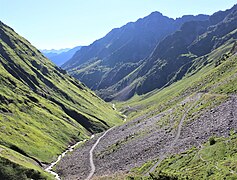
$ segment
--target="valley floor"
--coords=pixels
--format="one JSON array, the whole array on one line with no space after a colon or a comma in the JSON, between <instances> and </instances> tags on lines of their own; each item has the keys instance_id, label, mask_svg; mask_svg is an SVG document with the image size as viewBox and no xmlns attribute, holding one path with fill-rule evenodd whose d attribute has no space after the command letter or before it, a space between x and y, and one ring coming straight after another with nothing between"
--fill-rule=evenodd
<instances>
[{"instance_id":1,"label":"valley floor","mask_svg":"<svg viewBox=\"0 0 237 180\"><path fill-rule=\"evenodd\" d=\"M177 154L185 151L193 147L202 148L201 144L205 143L212 136L220 137L221 136L228 137L231 129L237 129L237 97L233 95L228 96L216 94L201 93L197 93L185 99L180 103L174 107L152 117L149 115L137 118L121 126L115 127L102 138L94 150L95 173L92 179L102 179L105 177L115 178L116 174L121 178L125 174L134 174L139 173L144 176L154 171L161 161L173 154ZM66 156L57 166L57 172L65 179L85 179L89 174L90 170L89 151L101 135L96 135L96 137L86 142L79 148L72 153ZM220 98L222 102L217 106L213 108L205 108L197 112L195 110L202 106L204 101L209 97L214 98Z\"/></svg>"}]
</instances>

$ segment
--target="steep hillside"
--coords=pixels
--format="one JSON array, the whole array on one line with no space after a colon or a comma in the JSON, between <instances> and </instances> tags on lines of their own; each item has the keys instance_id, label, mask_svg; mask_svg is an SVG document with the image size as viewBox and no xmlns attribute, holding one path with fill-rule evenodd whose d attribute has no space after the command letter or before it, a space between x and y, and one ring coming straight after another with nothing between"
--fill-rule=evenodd
<instances>
[{"instance_id":1,"label":"steep hillside","mask_svg":"<svg viewBox=\"0 0 237 180\"><path fill-rule=\"evenodd\" d=\"M99 132L122 122L121 117L112 108L81 83L67 74L64 70L58 68L46 58L26 40L13 31L11 28L0 22L0 124L0 179L24 179L28 178L37 179L46 177L40 166L45 163L48 163L56 159L58 155L70 144L82 139L86 138L93 133Z\"/></svg>"},{"instance_id":2,"label":"steep hillside","mask_svg":"<svg viewBox=\"0 0 237 180\"><path fill-rule=\"evenodd\" d=\"M75 47L71 49L66 49L57 51L55 50L49 51L51 50L42 50L41 52L49 59L55 64L60 67L62 65L70 59L71 59L76 52L81 49L81 46L76 46L78 47Z\"/></svg>"},{"instance_id":3,"label":"steep hillside","mask_svg":"<svg viewBox=\"0 0 237 180\"><path fill-rule=\"evenodd\" d=\"M193 59L192 65L188 70L183 79L161 90L156 90L145 95L139 96L135 96L128 101L121 103L117 103L116 107L126 115L129 122L110 131L103 137L94 152L95 173L92 179L205 179L237 179L236 135L237 125L237 54L236 39L231 37L228 41L204 56ZM99 137L98 135L96 138L83 144L78 150L64 158L57 167L57 169L61 176L67 179L73 178L75 174L79 175L78 179L85 179L89 173L90 166L87 153ZM81 162L80 167L73 162ZM235 30L230 33L234 34Z\"/></svg>"},{"instance_id":4,"label":"steep hillside","mask_svg":"<svg viewBox=\"0 0 237 180\"><path fill-rule=\"evenodd\" d=\"M195 58L203 56L209 53L213 50L216 49L232 38L236 38L237 18L236 9L237 11L237 6L223 12L219 12L212 15L208 21L192 21L184 23L180 30L171 35L168 36L159 43L151 55L137 68L117 83L105 89L100 90L98 93L101 97L107 100L115 99L120 100L125 100L131 97L136 93L140 95L151 91L157 88L162 88L171 84L176 81L181 79L192 65Z\"/></svg>"},{"instance_id":5,"label":"steep hillside","mask_svg":"<svg viewBox=\"0 0 237 180\"><path fill-rule=\"evenodd\" d=\"M118 82L137 68L143 61L143 59L150 55L157 44L159 42L167 36L173 33L179 29L183 23L193 20L207 20L208 16L203 15L193 16L184 16L175 20L167 17L158 12L154 12L148 16L135 22L129 23L120 28L114 29L104 37L96 41L89 46L83 48L74 55L72 59L65 63L62 67L67 70L70 74L83 82L89 87L94 90L106 89Z\"/></svg>"}]
</instances>

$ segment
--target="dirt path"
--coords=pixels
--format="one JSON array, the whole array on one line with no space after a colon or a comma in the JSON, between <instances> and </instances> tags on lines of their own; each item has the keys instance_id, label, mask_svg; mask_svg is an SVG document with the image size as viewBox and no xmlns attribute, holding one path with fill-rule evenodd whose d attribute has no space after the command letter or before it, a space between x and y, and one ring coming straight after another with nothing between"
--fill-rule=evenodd
<instances>
[{"instance_id":1,"label":"dirt path","mask_svg":"<svg viewBox=\"0 0 237 180\"><path fill-rule=\"evenodd\" d=\"M125 115L121 112L118 112L124 117L123 121L126 122L127 120L127 116ZM117 109L115 105L116 104L112 104L112 106L113 110L117 111Z\"/></svg>"},{"instance_id":2,"label":"dirt path","mask_svg":"<svg viewBox=\"0 0 237 180\"><path fill-rule=\"evenodd\" d=\"M201 92L194 94L188 98L184 98L180 103L169 109L162 114L160 113L152 117L144 116L138 118L127 122L120 126L118 126L108 133L100 141L93 152L93 159L95 167L95 171L91 179L107 176L109 177L118 172L124 173L129 172L132 168L141 167L145 163L157 159L151 167L156 163L158 164L153 169L157 169L166 157L172 154L178 154L207 141L210 136L217 132L216 136L228 136L228 127L237 128L237 123L233 117L237 117L237 112L236 108L237 104L237 100L228 99L216 107L209 109L205 109L199 113L201 116L193 121L187 121L189 116L196 106L202 103L200 100L206 94ZM77 150L62 159L62 160L57 167L57 172L60 172L60 176L66 180L77 179L85 180L88 176L91 170L90 157L90 151L92 147L96 142L99 137L103 135L104 132L99 135L96 135L95 139L89 141L83 145ZM160 123L163 117L166 118L171 123L166 126L160 127ZM216 165L221 169L221 164ZM200 153L203 157L205 161L204 154ZM176 110L178 117L175 115ZM161 161L157 163L158 159Z\"/></svg>"},{"instance_id":3,"label":"dirt path","mask_svg":"<svg viewBox=\"0 0 237 180\"><path fill-rule=\"evenodd\" d=\"M179 123L177 133L173 141L170 146L169 145L168 151L160 156L158 162L153 166L151 168L145 175L148 176L149 174L149 173L153 172L156 168L167 155L177 142L180 136L183 123L188 113L194 106L196 102L200 99L201 95L200 93L198 94L197 94L192 105L185 111Z\"/></svg>"},{"instance_id":4,"label":"dirt path","mask_svg":"<svg viewBox=\"0 0 237 180\"><path fill-rule=\"evenodd\" d=\"M92 147L89 153L90 155L90 162L91 170L87 178L86 179L86 180L90 180L94 174L95 172L95 167L93 159L93 152L96 147L100 141L107 133L113 129L112 127L111 129L110 129L105 132L104 133L99 139L98 137L98 139L94 145Z\"/></svg>"},{"instance_id":5,"label":"dirt path","mask_svg":"<svg viewBox=\"0 0 237 180\"><path fill-rule=\"evenodd\" d=\"M194 107L196 102L201 98L201 94L197 94L197 98L196 96L193 103L190 107L191 108L187 108L189 109L185 111L180 121L178 126L178 130L175 138L172 144L171 143L171 148L173 147L179 138L180 136L183 123L188 113L192 108L193 110L193 106Z\"/></svg>"}]
</instances>

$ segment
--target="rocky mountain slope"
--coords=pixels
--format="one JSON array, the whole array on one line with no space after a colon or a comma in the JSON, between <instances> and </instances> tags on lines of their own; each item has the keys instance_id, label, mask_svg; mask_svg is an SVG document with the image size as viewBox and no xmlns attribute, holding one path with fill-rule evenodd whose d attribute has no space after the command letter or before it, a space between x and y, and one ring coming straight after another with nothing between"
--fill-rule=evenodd
<instances>
[{"instance_id":1,"label":"rocky mountain slope","mask_svg":"<svg viewBox=\"0 0 237 180\"><path fill-rule=\"evenodd\" d=\"M168 36L159 43L151 55L137 68L132 72L117 83L103 90L100 90L99 94L105 99L109 100L112 99L125 100L131 97L136 93L140 95L151 91L157 88L159 89L171 84L176 81L182 78L193 63L193 59L204 55L219 47L231 38L236 38L236 32L234 31L237 27L236 19L237 20L236 12L237 6L223 12L218 12L214 14L206 21L191 21L184 24L181 29L173 34Z\"/></svg>"},{"instance_id":2,"label":"rocky mountain slope","mask_svg":"<svg viewBox=\"0 0 237 180\"><path fill-rule=\"evenodd\" d=\"M71 59L76 52L81 49L81 46L76 46L78 47L75 47L71 49L65 49L57 51L58 50L43 50L41 51L44 55L46 57L49 59L55 64L60 67L62 65L70 59Z\"/></svg>"},{"instance_id":3,"label":"rocky mountain slope","mask_svg":"<svg viewBox=\"0 0 237 180\"><path fill-rule=\"evenodd\" d=\"M153 92L149 94L139 97L135 97L123 104L117 104L130 121L124 125L117 127L113 129L103 137L94 152L94 161L96 169L93 179L151 179L168 178L180 179L184 178L193 179L219 179L228 178L233 179L237 177L236 154L236 137L237 123L236 119L237 111L236 77L237 55L229 53L235 43L231 41L212 52L206 60L207 65L193 75L188 74L184 79L160 91ZM99 136L83 144L79 149L64 158L57 167L58 173L66 179L85 179L88 175L90 171L89 156L89 151ZM217 66L216 65L227 53L228 57Z\"/></svg>"},{"instance_id":4,"label":"rocky mountain slope","mask_svg":"<svg viewBox=\"0 0 237 180\"><path fill-rule=\"evenodd\" d=\"M126 115L129 122L123 125L111 129L100 141L94 151L94 156L95 172L92 179L237 179L237 155L236 157L237 127L237 47L236 6L230 10L223 12L219 12L213 15L208 22L190 22L184 25L181 30L166 38L163 42L169 42L173 45L161 54L154 53L149 59L152 63L156 61L155 54L158 58L165 57L169 52L176 57L187 59L191 62L189 65L182 65L179 71L171 78L172 84L140 96L136 95L128 101L122 102L117 102L116 106L119 111ZM57 172L65 179L85 179L88 175L90 171L89 151L101 135L97 135L95 138L88 141L71 154L65 157L57 167ZM176 43L183 39L183 32L193 41L180 41L183 43ZM195 30L191 33L184 27L190 26L194 28L189 28L188 30ZM172 49L176 49L177 54L173 53ZM159 51L160 45L158 45L156 50ZM181 35L180 39L174 38ZM170 62L167 61L163 66ZM202 41L206 43L199 43Z\"/></svg>"},{"instance_id":5,"label":"rocky mountain slope","mask_svg":"<svg viewBox=\"0 0 237 180\"><path fill-rule=\"evenodd\" d=\"M104 37L96 41L89 46L84 47L79 51L67 62L62 67L65 69L72 75L80 80L93 90L99 90L106 89L117 83L126 76L140 66L144 59L151 54L158 42L159 42L167 36L180 29L183 23L193 20L197 21L202 20L207 20L208 16L204 15L192 16L184 16L175 20L167 17L158 12L154 12L148 16L135 22L129 23L120 28L114 29Z\"/></svg>"},{"instance_id":6,"label":"rocky mountain slope","mask_svg":"<svg viewBox=\"0 0 237 180\"><path fill-rule=\"evenodd\" d=\"M98 97L82 83L71 77L63 70L56 66L47 59L34 47L26 40L0 21L0 121L0 179L41 179L52 178L43 171L42 166L56 159L58 155L70 144L74 143L89 136L93 133L100 132L122 122L122 118L120 114L115 112L112 107Z\"/></svg>"}]
</instances>

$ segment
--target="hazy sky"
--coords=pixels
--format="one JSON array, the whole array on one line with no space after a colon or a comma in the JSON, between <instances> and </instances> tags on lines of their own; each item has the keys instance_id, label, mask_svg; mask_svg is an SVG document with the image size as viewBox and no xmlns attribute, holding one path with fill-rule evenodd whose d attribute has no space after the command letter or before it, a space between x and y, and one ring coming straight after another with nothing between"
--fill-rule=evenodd
<instances>
[{"instance_id":1,"label":"hazy sky","mask_svg":"<svg viewBox=\"0 0 237 180\"><path fill-rule=\"evenodd\" d=\"M38 48L43 49L55 49L71 47L79 45L88 45L95 40L100 38L107 34L112 29L123 25L131 21L135 21L139 18L149 15L152 11L159 11L165 15L174 18L189 14L211 14L219 10L224 10L233 6L237 1L235 0L0 0L0 4L1 8L0 13L0 20L14 29L14 30L27 39Z\"/></svg>"}]
</instances>

